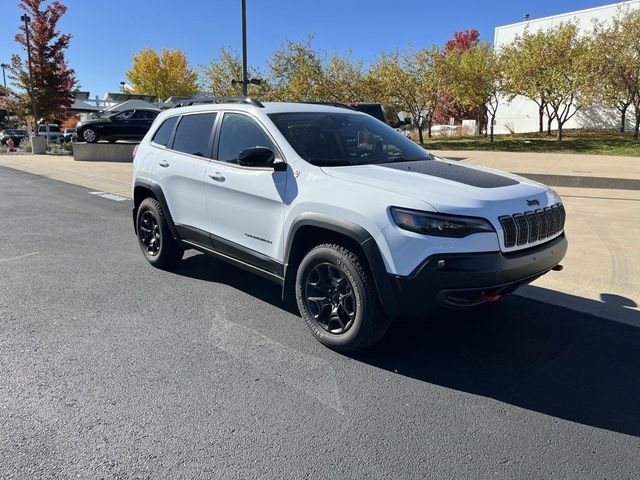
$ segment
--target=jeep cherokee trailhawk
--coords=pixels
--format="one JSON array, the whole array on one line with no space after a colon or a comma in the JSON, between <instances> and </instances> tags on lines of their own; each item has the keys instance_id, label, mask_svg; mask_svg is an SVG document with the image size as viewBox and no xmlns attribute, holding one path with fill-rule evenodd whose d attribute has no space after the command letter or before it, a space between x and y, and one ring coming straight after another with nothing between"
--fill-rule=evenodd
<instances>
[{"instance_id":1,"label":"jeep cherokee trailhawk","mask_svg":"<svg viewBox=\"0 0 640 480\"><path fill-rule=\"evenodd\" d=\"M141 250L150 264L165 269L181 259L185 249L196 249L280 283L284 300L295 298L302 317L318 340L336 350L351 351L370 345L383 336L392 319L422 315L435 303L452 307L468 307L495 300L559 266L567 247L564 231L565 212L559 196L547 186L510 174L439 159L377 119L346 108L302 103L260 103L250 98L210 99L204 99L161 113L137 149L134 160L133 219Z\"/></svg>"}]
</instances>

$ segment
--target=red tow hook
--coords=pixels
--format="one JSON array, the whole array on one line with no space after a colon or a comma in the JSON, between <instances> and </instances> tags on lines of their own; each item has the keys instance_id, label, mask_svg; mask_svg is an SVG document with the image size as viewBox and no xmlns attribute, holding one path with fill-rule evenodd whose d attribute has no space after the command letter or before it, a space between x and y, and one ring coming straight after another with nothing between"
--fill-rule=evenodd
<instances>
[{"instance_id":1,"label":"red tow hook","mask_svg":"<svg viewBox=\"0 0 640 480\"><path fill-rule=\"evenodd\" d=\"M502 296L498 293L494 292L483 292L485 291L481 292L480 297L483 301L489 302L493 302L498 301L501 297Z\"/></svg>"}]
</instances>

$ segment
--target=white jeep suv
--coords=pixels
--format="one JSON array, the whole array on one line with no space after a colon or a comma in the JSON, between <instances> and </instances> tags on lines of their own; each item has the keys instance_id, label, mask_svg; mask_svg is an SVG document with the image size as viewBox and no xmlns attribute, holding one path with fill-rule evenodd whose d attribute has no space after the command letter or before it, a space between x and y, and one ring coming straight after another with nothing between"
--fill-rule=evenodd
<instances>
[{"instance_id":1,"label":"white jeep suv","mask_svg":"<svg viewBox=\"0 0 640 480\"><path fill-rule=\"evenodd\" d=\"M384 335L392 319L423 315L435 302L452 307L466 307L497 299L553 269L558 270L567 247L564 231L565 212L558 195L548 187L510 174L439 159L385 124L368 115L345 108L303 103L263 103L248 99L205 99L161 113L139 146L134 158L133 219L142 252L152 265L166 269L181 258L185 249L197 249L281 284L284 300L295 298L302 317L320 342L338 351L353 351L373 343Z\"/></svg>"}]
</instances>

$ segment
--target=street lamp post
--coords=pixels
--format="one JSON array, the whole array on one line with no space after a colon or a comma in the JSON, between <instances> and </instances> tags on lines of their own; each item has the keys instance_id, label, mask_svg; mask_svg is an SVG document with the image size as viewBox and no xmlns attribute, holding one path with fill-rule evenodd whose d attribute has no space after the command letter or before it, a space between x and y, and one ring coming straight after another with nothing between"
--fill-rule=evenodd
<instances>
[{"instance_id":1,"label":"street lamp post","mask_svg":"<svg viewBox=\"0 0 640 480\"><path fill-rule=\"evenodd\" d=\"M242 90L243 96L248 96L248 84L247 61L247 55L246 32L246 0L242 0L242 57L243 67Z\"/></svg>"},{"instance_id":2,"label":"street lamp post","mask_svg":"<svg viewBox=\"0 0 640 480\"><path fill-rule=\"evenodd\" d=\"M3 81L4 88L6 91L7 87L6 82L5 69L9 68L10 66L10 65L3 63L0 65L1 69L2 67Z\"/></svg>"},{"instance_id":3,"label":"street lamp post","mask_svg":"<svg viewBox=\"0 0 640 480\"><path fill-rule=\"evenodd\" d=\"M33 81L32 65L30 47L30 41L28 23L29 25L31 18L25 14L21 16L21 21L23 21L25 25L26 46L27 52L29 72L29 81L30 93L35 124L35 136L38 136L38 127L37 129L38 118L36 100L34 92Z\"/></svg>"}]
</instances>

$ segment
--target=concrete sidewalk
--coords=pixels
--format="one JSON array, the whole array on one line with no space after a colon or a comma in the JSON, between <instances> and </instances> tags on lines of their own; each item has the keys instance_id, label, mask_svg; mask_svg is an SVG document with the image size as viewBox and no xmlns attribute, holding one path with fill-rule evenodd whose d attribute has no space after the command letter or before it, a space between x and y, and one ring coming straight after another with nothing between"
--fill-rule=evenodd
<instances>
[{"instance_id":1,"label":"concrete sidewalk","mask_svg":"<svg viewBox=\"0 0 640 480\"><path fill-rule=\"evenodd\" d=\"M131 197L132 174L133 167L131 163L97 162L93 161L89 162L74 161L72 156L68 155L0 155L0 165L43 176L71 184L80 185L91 189L115 194L129 198Z\"/></svg>"},{"instance_id":2,"label":"concrete sidewalk","mask_svg":"<svg viewBox=\"0 0 640 480\"><path fill-rule=\"evenodd\" d=\"M607 186L593 185L582 185L591 188L615 188L615 180L625 180L630 188L620 188L627 190L637 190L635 181L640 183L640 158L617 156L609 156L505 152L467 151L434 151L435 154L442 157L525 175L539 181L544 181L547 177L552 180L556 177L569 178L581 177L585 179L593 178L610 180L612 185ZM131 193L132 163L93 162L77 162L70 156L42 155L0 155L0 165L95 189L130 197ZM556 186L581 186L575 182L561 182ZM548 176L544 178L536 178L536 176Z\"/></svg>"},{"instance_id":3,"label":"concrete sidewalk","mask_svg":"<svg viewBox=\"0 0 640 480\"><path fill-rule=\"evenodd\" d=\"M640 158L624 156L585 155L549 153L509 152L474 151L431 150L437 156L458 160L464 163L470 163L515 173L526 173L571 176L583 176L640 180Z\"/></svg>"},{"instance_id":4,"label":"concrete sidewalk","mask_svg":"<svg viewBox=\"0 0 640 480\"><path fill-rule=\"evenodd\" d=\"M637 245L640 234L640 189L616 189L610 186L602 189L586 188L554 187L562 197L567 213L566 230L570 246L563 264L566 268L561 272L552 272L542 277L529 286L517 291L520 295L640 327L640 256ZM466 152L439 151L436 155L518 173L555 175L568 178L578 176L614 179L640 180L640 158L577 155L488 152ZM75 162L71 156L0 155L0 165L130 198L131 192L132 164L100 162Z\"/></svg>"}]
</instances>

